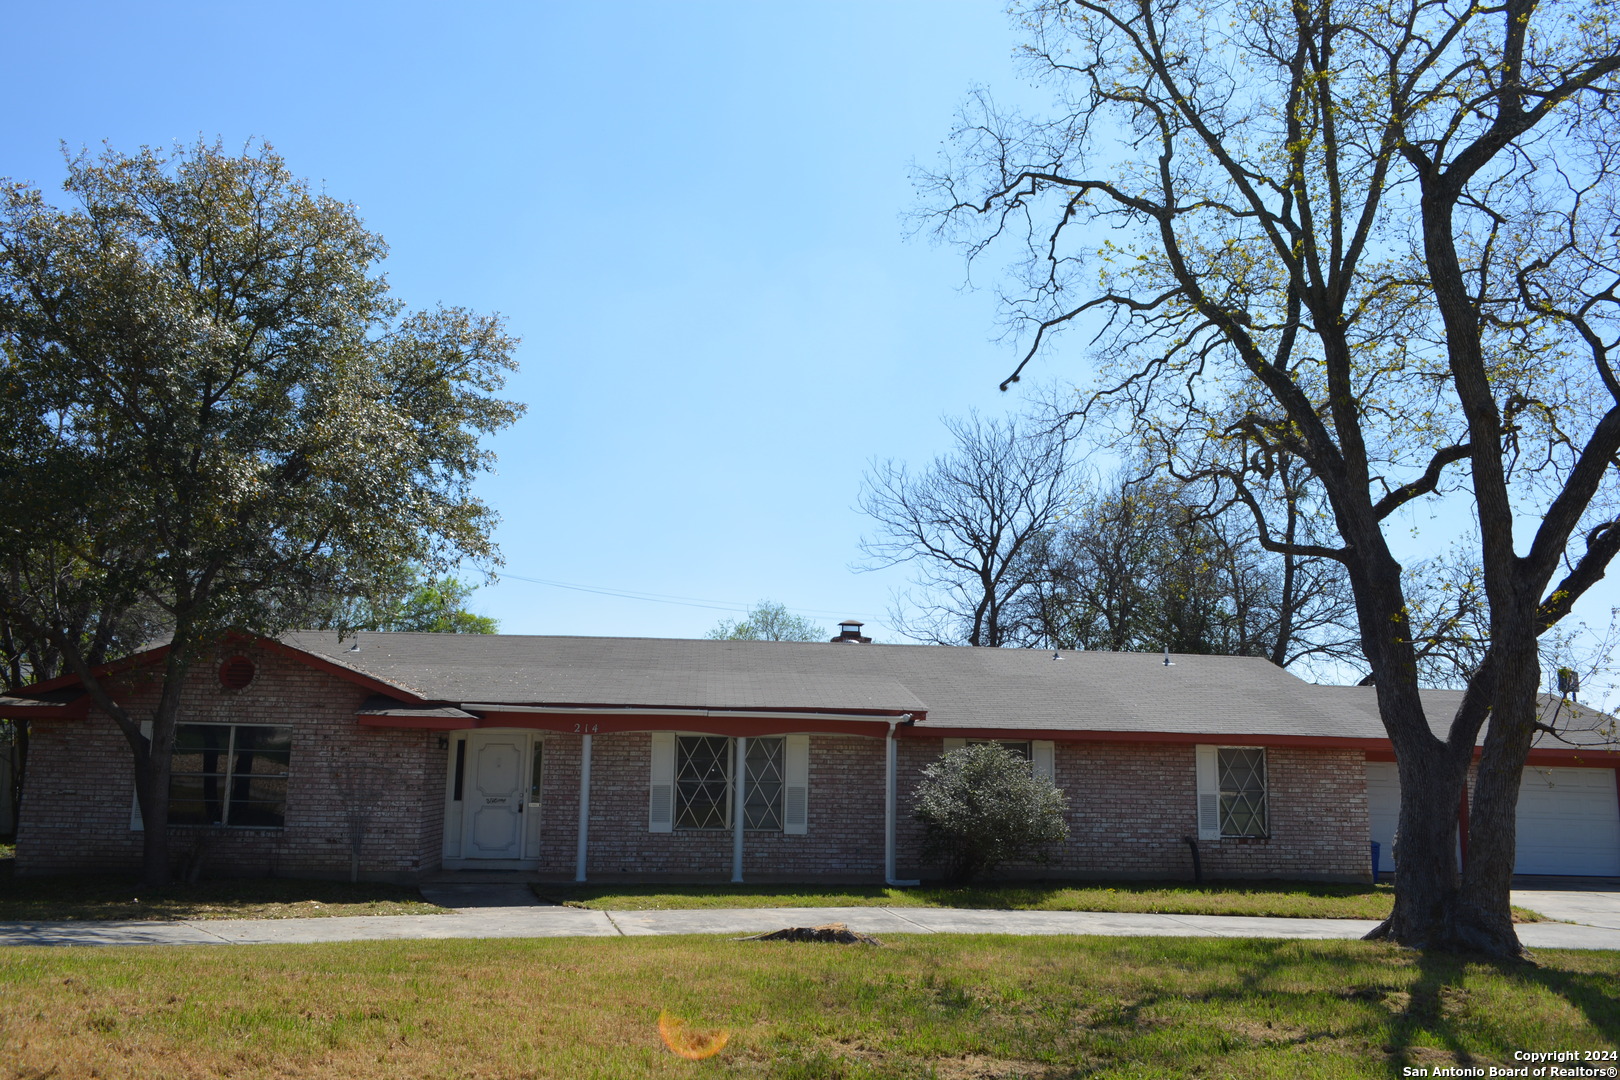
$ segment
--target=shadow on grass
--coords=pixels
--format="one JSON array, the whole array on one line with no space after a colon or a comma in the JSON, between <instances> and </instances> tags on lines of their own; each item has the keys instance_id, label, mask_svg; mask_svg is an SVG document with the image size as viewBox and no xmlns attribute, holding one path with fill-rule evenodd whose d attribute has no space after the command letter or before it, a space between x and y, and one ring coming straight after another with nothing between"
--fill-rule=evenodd
<instances>
[{"instance_id":1,"label":"shadow on grass","mask_svg":"<svg viewBox=\"0 0 1620 1080\"><path fill-rule=\"evenodd\" d=\"M1523 1067L1512 1055L1519 1050L1578 1049L1567 1045L1549 1046L1536 1027L1547 1006L1534 1000L1537 988L1575 1009L1602 1041L1620 1030L1620 996L1613 963L1606 959L1592 965L1601 970L1582 970L1584 957L1550 957L1546 963L1443 952L1423 952L1357 942L1334 943L1340 954L1321 956L1322 943L1251 941L1241 955L1227 958L1235 977L1229 985L1204 994L1166 994L1169 999L1195 999L1236 1015L1261 1003L1273 1006L1292 998L1281 1011L1295 1017L1321 1016L1323 1022L1262 1039L1265 1044L1343 1053L1357 1049L1382 1057L1388 1076L1405 1076L1407 1068L1446 1066ZM1522 999L1524 1013L1510 1018L1485 998ZM1386 950L1389 962L1369 979L1369 950ZM1133 1003L1121 1013L1140 1013L1159 1003L1157 996ZM1348 1006L1353 1017L1348 1023L1332 1023L1333 1005ZM1319 970L1316 978L1299 978L1309 967ZM1313 1009L1307 999L1316 997L1322 1007Z\"/></svg>"},{"instance_id":2,"label":"shadow on grass","mask_svg":"<svg viewBox=\"0 0 1620 1080\"><path fill-rule=\"evenodd\" d=\"M1613 973L1588 972L1527 960L1506 960L1467 954L1431 952L1413 954L1418 977L1410 985L1408 1006L1394 1017L1390 1029L1391 1075L1401 1075L1396 1066L1407 1064L1423 1033L1442 1043L1456 1065L1474 1065L1479 1055L1491 1064L1520 1067L1524 1064L1511 1059L1515 1050L1575 1049L1563 1046L1492 1046L1487 1052L1469 1045L1468 1020L1474 1007L1470 999L1470 978L1486 972L1521 987L1539 987L1576 1009L1597 1032L1612 1034L1620 1030L1620 999Z\"/></svg>"}]
</instances>

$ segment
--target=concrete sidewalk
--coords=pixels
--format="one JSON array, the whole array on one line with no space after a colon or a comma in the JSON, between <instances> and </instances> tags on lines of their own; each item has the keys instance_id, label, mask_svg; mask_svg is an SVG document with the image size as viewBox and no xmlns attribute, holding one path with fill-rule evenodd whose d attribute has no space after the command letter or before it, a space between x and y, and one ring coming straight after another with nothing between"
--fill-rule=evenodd
<instances>
[{"instance_id":1,"label":"concrete sidewalk","mask_svg":"<svg viewBox=\"0 0 1620 1080\"><path fill-rule=\"evenodd\" d=\"M447 915L342 917L274 920L198 920L186 922L128 922L0 923L0 945L86 945L315 943L336 941L453 938L596 937L694 934L741 936L790 927L842 922L856 931L878 935L946 933L996 933L1026 935L1066 935L1356 939L1376 925L1372 921L1082 912L1017 912L963 909L874 907L715 909L604 912L564 907L507 903L463 908ZM1620 949L1620 892L1536 892L1514 892L1514 903L1572 922L1520 925L1519 939L1529 948Z\"/></svg>"}]
</instances>

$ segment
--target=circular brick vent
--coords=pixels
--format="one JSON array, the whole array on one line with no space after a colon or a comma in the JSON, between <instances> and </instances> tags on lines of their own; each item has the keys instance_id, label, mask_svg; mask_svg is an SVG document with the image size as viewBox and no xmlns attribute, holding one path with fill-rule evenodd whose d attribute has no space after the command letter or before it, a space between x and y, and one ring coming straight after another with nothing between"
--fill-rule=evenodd
<instances>
[{"instance_id":1,"label":"circular brick vent","mask_svg":"<svg viewBox=\"0 0 1620 1080\"><path fill-rule=\"evenodd\" d=\"M238 690L243 689L251 683L256 673L255 665L248 657L239 655L225 660L219 668L220 683L227 689Z\"/></svg>"}]
</instances>

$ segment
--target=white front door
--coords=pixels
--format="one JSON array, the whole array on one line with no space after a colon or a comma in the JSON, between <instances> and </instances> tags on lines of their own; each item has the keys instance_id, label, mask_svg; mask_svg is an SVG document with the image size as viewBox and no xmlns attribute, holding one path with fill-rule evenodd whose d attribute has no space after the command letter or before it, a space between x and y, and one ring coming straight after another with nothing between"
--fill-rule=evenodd
<instances>
[{"instance_id":1,"label":"white front door","mask_svg":"<svg viewBox=\"0 0 1620 1080\"><path fill-rule=\"evenodd\" d=\"M523 855L524 813L527 782L526 770L529 757L529 735L472 732L468 734L467 779L464 800L463 857L475 859L518 859Z\"/></svg>"}]
</instances>

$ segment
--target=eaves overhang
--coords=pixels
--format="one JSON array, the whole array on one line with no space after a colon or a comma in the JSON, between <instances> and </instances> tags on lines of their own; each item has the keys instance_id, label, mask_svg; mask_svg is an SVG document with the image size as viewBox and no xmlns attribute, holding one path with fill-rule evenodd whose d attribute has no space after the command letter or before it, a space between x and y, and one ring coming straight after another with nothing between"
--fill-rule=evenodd
<instances>
[{"instance_id":1,"label":"eaves overhang","mask_svg":"<svg viewBox=\"0 0 1620 1080\"><path fill-rule=\"evenodd\" d=\"M909 723L917 714L900 710L852 710L664 707L636 705L617 706L560 704L522 705L503 703L462 703L455 708L462 716L445 715L425 709L414 713L402 709L378 710L356 714L361 725L454 730L515 727L575 734L676 730L707 734L743 736L809 732L877 737L887 734L890 727Z\"/></svg>"}]
</instances>

